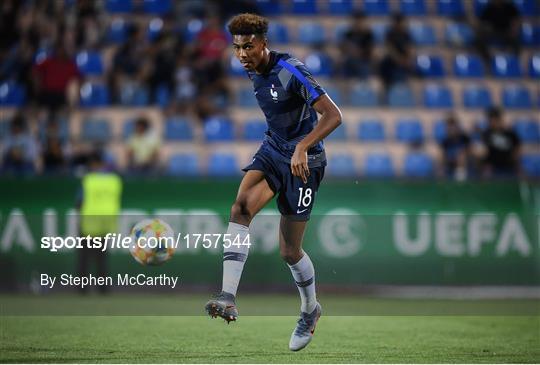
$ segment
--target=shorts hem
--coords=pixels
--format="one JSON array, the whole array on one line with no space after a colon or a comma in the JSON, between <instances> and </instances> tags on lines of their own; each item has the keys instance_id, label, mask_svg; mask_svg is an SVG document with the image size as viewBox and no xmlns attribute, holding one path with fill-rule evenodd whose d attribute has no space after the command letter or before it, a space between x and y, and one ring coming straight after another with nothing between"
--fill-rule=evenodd
<instances>
[{"instance_id":1,"label":"shorts hem","mask_svg":"<svg viewBox=\"0 0 540 365\"><path fill-rule=\"evenodd\" d=\"M250 167L245 167L247 168L243 168L242 171L247 172L253 170L259 171L263 172L263 175L266 181L273 192L275 194L279 193L278 192L271 178L267 175L266 171L260 168Z\"/></svg>"}]
</instances>

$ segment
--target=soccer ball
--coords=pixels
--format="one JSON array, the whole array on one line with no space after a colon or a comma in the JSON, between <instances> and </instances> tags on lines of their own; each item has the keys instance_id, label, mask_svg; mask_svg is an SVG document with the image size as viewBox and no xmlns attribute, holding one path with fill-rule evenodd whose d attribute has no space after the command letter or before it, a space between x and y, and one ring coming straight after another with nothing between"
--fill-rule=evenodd
<instances>
[{"instance_id":1,"label":"soccer ball","mask_svg":"<svg viewBox=\"0 0 540 365\"><path fill-rule=\"evenodd\" d=\"M174 243L174 233L171 227L165 222L157 218L155 219L146 219L136 224L132 229L130 235L131 239L130 252L134 259L143 265L160 265L169 260L172 256L175 250Z\"/></svg>"}]
</instances>

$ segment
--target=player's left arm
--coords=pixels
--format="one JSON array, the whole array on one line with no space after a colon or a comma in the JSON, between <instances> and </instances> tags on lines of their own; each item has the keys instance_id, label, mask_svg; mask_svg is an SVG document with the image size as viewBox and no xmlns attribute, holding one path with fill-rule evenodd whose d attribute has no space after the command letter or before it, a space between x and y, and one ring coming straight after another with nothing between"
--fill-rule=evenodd
<instances>
[{"instance_id":1,"label":"player's left arm","mask_svg":"<svg viewBox=\"0 0 540 365\"><path fill-rule=\"evenodd\" d=\"M342 120L342 115L340 110L327 94L322 94L312 104L312 106L321 116L318 123L311 132L304 137L304 139L297 144L295 151L291 160L291 170L293 175L300 177L306 184L309 173L307 151L313 146L326 137L340 125Z\"/></svg>"}]
</instances>

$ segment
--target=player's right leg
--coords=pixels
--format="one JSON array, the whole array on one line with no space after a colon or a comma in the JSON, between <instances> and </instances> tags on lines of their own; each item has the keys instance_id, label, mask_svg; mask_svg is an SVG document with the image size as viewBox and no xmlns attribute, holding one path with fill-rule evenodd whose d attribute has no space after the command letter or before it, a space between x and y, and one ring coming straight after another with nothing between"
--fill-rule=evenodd
<instances>
[{"instance_id":1,"label":"player's right leg","mask_svg":"<svg viewBox=\"0 0 540 365\"><path fill-rule=\"evenodd\" d=\"M249 233L249 225L254 216L273 198L274 193L265 179L263 172L258 170L249 170L244 177L240 185L236 199L231 208L230 220L227 232L229 239L243 243ZM236 320L238 313L236 307L235 298L244 265L248 255L249 245L232 245L229 248L224 246L223 267L223 280L222 291L214 298L207 303L205 308L208 314L213 317L222 317L228 322Z\"/></svg>"}]
</instances>

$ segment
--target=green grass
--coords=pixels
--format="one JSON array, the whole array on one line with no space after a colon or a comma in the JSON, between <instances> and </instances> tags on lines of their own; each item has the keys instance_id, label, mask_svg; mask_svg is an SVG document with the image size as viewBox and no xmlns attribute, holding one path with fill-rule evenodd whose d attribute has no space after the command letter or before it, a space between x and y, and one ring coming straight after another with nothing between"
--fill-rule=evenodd
<instances>
[{"instance_id":1,"label":"green grass","mask_svg":"<svg viewBox=\"0 0 540 365\"><path fill-rule=\"evenodd\" d=\"M1 296L0 301L2 305L0 324L0 362L21 362L30 363L47 362L168 363L365 363L423 363L427 362L448 363L498 363L505 362L536 363L540 361L540 319L538 315L412 316L399 315L359 316L322 316L313 341L309 347L297 353L290 352L287 347L289 337L297 318L293 316L241 316L238 322L227 325L221 320L198 316L118 316L12 315L17 304L33 301L30 297L11 297ZM138 300L135 296L112 296L105 298L94 297L82 298L67 296L60 300L69 304L114 302L114 308L122 303L126 309ZM185 302L190 307L191 301L169 296L139 297L140 301L165 307ZM255 307L261 303L259 296L244 296L241 301L245 308ZM372 299L363 301L356 298L357 302L367 308L378 304L389 306L388 301ZM340 297L328 297L322 302L331 308L341 302ZM35 298L33 304L53 300L58 304L59 298ZM292 295L289 302L282 300L286 309L295 302ZM397 300L394 305L400 307Z\"/></svg>"}]
</instances>

